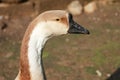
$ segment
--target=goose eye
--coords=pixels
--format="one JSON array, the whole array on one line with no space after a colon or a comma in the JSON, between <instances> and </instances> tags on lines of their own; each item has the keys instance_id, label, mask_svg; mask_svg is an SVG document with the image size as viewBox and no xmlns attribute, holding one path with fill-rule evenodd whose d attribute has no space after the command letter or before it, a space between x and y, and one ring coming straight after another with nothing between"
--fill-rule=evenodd
<instances>
[{"instance_id":1,"label":"goose eye","mask_svg":"<svg viewBox=\"0 0 120 80\"><path fill-rule=\"evenodd\" d=\"M56 21L60 21L60 19L56 19Z\"/></svg>"}]
</instances>

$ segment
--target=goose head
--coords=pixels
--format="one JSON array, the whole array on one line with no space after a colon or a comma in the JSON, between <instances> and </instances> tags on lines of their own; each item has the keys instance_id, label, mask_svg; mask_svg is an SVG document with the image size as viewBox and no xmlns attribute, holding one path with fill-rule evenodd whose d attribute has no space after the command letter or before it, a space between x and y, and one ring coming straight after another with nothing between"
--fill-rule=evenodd
<instances>
[{"instance_id":1,"label":"goose head","mask_svg":"<svg viewBox=\"0 0 120 80\"><path fill-rule=\"evenodd\" d=\"M42 13L37 17L38 21L38 22L37 26L40 27L36 29L40 31L38 32L42 32L40 33L43 34L48 37L48 36L51 37L59 35L68 34L66 33L75 34L89 34L89 31L85 28L80 25L74 21L72 15L66 11L62 10L50 10L52 11L47 11Z\"/></svg>"}]
</instances>

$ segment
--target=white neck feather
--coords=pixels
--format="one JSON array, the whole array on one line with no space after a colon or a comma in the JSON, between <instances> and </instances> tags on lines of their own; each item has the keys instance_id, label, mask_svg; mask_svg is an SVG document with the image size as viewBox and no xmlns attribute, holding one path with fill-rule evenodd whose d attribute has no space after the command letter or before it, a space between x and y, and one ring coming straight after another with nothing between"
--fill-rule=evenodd
<instances>
[{"instance_id":1,"label":"white neck feather","mask_svg":"<svg viewBox=\"0 0 120 80\"><path fill-rule=\"evenodd\" d=\"M30 69L31 80L45 80L44 77L45 77L43 69L42 60L42 50L44 46L45 42L49 39L44 35L43 36L42 32L44 33L44 32L39 30L42 30L39 28L42 28L38 26L40 25L36 26L31 35L30 38L28 45L28 58Z\"/></svg>"}]
</instances>

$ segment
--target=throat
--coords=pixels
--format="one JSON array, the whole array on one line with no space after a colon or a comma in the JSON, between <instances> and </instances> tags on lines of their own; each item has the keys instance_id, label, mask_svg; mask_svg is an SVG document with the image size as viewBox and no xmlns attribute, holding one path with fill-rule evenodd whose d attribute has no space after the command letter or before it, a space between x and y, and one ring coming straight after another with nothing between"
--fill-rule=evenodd
<instances>
[{"instance_id":1,"label":"throat","mask_svg":"<svg viewBox=\"0 0 120 80\"><path fill-rule=\"evenodd\" d=\"M42 37L44 36L39 37L35 36L31 36L28 47L28 55L29 69L31 77L31 80L46 80L45 76L44 67L43 69L42 55L42 51L45 44L47 40L47 38Z\"/></svg>"},{"instance_id":2,"label":"throat","mask_svg":"<svg viewBox=\"0 0 120 80\"><path fill-rule=\"evenodd\" d=\"M18 75L16 79L17 80L17 78L21 78L18 80L46 80L45 74L42 61L42 51L45 44L48 39L48 38L43 37L45 36L40 36L40 34L38 38L38 35L34 35L32 33L29 39L25 38L24 37L21 50L20 63L20 70ZM30 40L28 41L26 43L26 40Z\"/></svg>"}]
</instances>

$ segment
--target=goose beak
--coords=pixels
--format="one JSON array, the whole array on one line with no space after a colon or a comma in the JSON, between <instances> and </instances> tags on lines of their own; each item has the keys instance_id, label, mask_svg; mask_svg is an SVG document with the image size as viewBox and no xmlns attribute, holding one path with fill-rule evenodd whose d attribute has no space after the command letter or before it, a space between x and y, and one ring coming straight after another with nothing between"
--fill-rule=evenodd
<instances>
[{"instance_id":1,"label":"goose beak","mask_svg":"<svg viewBox=\"0 0 120 80\"><path fill-rule=\"evenodd\" d=\"M88 30L77 23L72 19L72 15L70 13L69 16L69 28L68 33L75 34L90 34L90 32Z\"/></svg>"}]
</instances>

